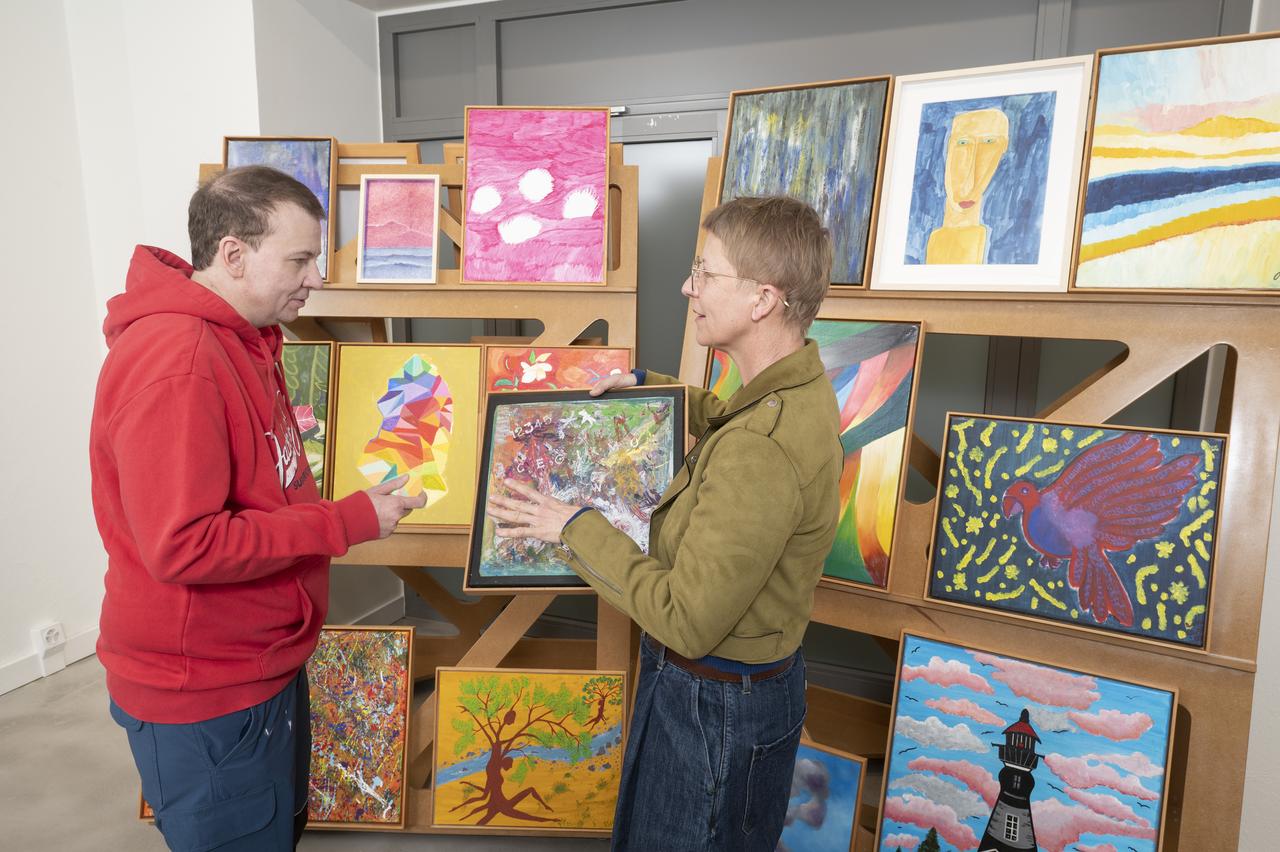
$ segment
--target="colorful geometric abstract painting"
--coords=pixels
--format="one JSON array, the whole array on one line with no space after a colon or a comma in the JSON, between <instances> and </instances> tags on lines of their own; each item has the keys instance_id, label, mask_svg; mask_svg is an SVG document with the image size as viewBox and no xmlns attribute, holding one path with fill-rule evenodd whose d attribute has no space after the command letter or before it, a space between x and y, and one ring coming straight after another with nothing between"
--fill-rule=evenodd
<instances>
[{"instance_id":1,"label":"colorful geometric abstract painting","mask_svg":"<svg viewBox=\"0 0 1280 852\"><path fill-rule=\"evenodd\" d=\"M1101 51L1075 287L1083 288L1187 288L1280 290L1280 37L1233 39L1174 48Z\"/></svg>"},{"instance_id":2,"label":"colorful geometric abstract painting","mask_svg":"<svg viewBox=\"0 0 1280 852\"><path fill-rule=\"evenodd\" d=\"M436 250L439 203L439 177L435 175L366 175L361 177L360 214L357 259L357 283L435 283L437 261Z\"/></svg>"},{"instance_id":3,"label":"colorful geometric abstract painting","mask_svg":"<svg viewBox=\"0 0 1280 852\"><path fill-rule=\"evenodd\" d=\"M939 487L928 595L943 600L1198 647L1205 641L1226 438L1217 435L1087 426L953 413L948 416L943 471Z\"/></svg>"},{"instance_id":4,"label":"colorful geometric abstract painting","mask_svg":"<svg viewBox=\"0 0 1280 852\"><path fill-rule=\"evenodd\" d=\"M841 441L845 456L840 486L840 517L836 540L824 566L824 577L887 587L891 546L908 447L907 433L920 340L920 324L819 319L812 324L807 335L819 344L819 352L840 407ZM706 386L722 399L727 399L742 385L736 367L724 352L712 350Z\"/></svg>"},{"instance_id":5,"label":"colorful geometric abstract painting","mask_svg":"<svg viewBox=\"0 0 1280 852\"><path fill-rule=\"evenodd\" d=\"M328 432L328 417L332 347L331 343L313 343L285 342L281 359L286 387L313 477L321 494L325 493L324 467Z\"/></svg>"},{"instance_id":6,"label":"colorful geometric abstract painting","mask_svg":"<svg viewBox=\"0 0 1280 852\"><path fill-rule=\"evenodd\" d=\"M473 828L478 832L511 833L544 828L607 833L612 826L624 751L623 734L625 674L621 672L575 672L542 670L438 668L436 675L437 704L433 785L433 825Z\"/></svg>"},{"instance_id":7,"label":"colorful geometric abstract painting","mask_svg":"<svg viewBox=\"0 0 1280 852\"><path fill-rule=\"evenodd\" d=\"M832 283L863 285L890 78L880 77L801 86L736 92L730 95L730 113L719 199L725 201L738 197L782 194L797 198L815 207L831 234L834 254L831 275Z\"/></svg>"},{"instance_id":8,"label":"colorful geometric abstract painting","mask_svg":"<svg viewBox=\"0 0 1280 852\"><path fill-rule=\"evenodd\" d=\"M604 284L605 278L608 174L609 112L607 108L467 107L465 118L465 174L461 279L465 282L519 282Z\"/></svg>"},{"instance_id":9,"label":"colorful geometric abstract painting","mask_svg":"<svg viewBox=\"0 0 1280 852\"><path fill-rule=\"evenodd\" d=\"M777 848L782 852L853 852L862 784L866 771L866 759L802 739L796 756L791 791L780 843Z\"/></svg>"},{"instance_id":10,"label":"colorful geometric abstract painting","mask_svg":"<svg viewBox=\"0 0 1280 852\"><path fill-rule=\"evenodd\" d=\"M554 390L589 389L598 381L607 375L630 372L633 352L626 348L574 346L560 347L516 347L491 345L486 347L486 364L485 387L488 393L522 390Z\"/></svg>"},{"instance_id":11,"label":"colorful geometric abstract painting","mask_svg":"<svg viewBox=\"0 0 1280 852\"><path fill-rule=\"evenodd\" d=\"M413 681L411 669L413 629L393 627L333 627L322 630L316 650L306 666L311 695L311 763L309 793L309 819L312 827L358 826L364 828L398 828L404 826L409 724Z\"/></svg>"},{"instance_id":12,"label":"colorful geometric abstract painting","mask_svg":"<svg viewBox=\"0 0 1280 852\"><path fill-rule=\"evenodd\" d=\"M905 850L1041 850L1045 852L1158 852L1163 828L1176 693L906 634L903 635L877 845L878 852Z\"/></svg>"},{"instance_id":13,"label":"colorful geometric abstract painting","mask_svg":"<svg viewBox=\"0 0 1280 852\"><path fill-rule=\"evenodd\" d=\"M464 525L470 522L474 499L479 413L482 347L478 345L339 344L331 470L334 500L408 473L410 481L399 494L427 494L427 505L408 514L402 523L424 525Z\"/></svg>"},{"instance_id":14,"label":"colorful geometric abstract painting","mask_svg":"<svg viewBox=\"0 0 1280 852\"><path fill-rule=\"evenodd\" d=\"M488 397L481 471L481 490L476 508L466 582L467 589L587 586L570 568L561 547L537 540L498 537L485 507L488 493L507 493L504 478L525 482L542 492L575 505L594 507L647 552L650 516L675 473L684 454L685 396L683 387L647 386L614 391L594 399L585 391L531 391L514 394L493 394Z\"/></svg>"},{"instance_id":15,"label":"colorful geometric abstract painting","mask_svg":"<svg viewBox=\"0 0 1280 852\"><path fill-rule=\"evenodd\" d=\"M331 212L332 188L336 180L337 157L335 140L329 137L274 138L270 137L224 137L223 165L227 168L254 165L269 166L285 173L307 186L317 197L325 213L325 218L321 225L321 250L316 262L322 279L327 280L330 249L335 236L336 218Z\"/></svg>"}]
</instances>

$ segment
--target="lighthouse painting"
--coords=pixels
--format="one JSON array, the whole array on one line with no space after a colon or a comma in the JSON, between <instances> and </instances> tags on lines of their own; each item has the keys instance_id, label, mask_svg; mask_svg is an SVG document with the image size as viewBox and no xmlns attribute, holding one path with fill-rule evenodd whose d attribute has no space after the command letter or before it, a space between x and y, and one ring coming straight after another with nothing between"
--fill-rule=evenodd
<instances>
[{"instance_id":1,"label":"lighthouse painting","mask_svg":"<svg viewBox=\"0 0 1280 852\"><path fill-rule=\"evenodd\" d=\"M1176 694L1169 690L1117 680L903 633L876 851L887 852L1155 852L1160 849Z\"/></svg>"}]
</instances>

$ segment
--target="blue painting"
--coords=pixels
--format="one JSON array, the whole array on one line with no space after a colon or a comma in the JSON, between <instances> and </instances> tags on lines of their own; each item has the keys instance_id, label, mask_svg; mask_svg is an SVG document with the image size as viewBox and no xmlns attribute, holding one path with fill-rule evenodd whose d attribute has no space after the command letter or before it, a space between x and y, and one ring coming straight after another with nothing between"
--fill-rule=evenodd
<instances>
[{"instance_id":1,"label":"blue painting","mask_svg":"<svg viewBox=\"0 0 1280 852\"><path fill-rule=\"evenodd\" d=\"M251 165L265 165L286 173L308 187L317 197L325 213L321 229L321 250L317 263L322 278L327 278L328 243L330 236L330 209L333 144L331 139L228 138L226 142L226 168L233 168Z\"/></svg>"},{"instance_id":2,"label":"blue painting","mask_svg":"<svg viewBox=\"0 0 1280 852\"><path fill-rule=\"evenodd\" d=\"M832 283L862 285L864 280L872 208L878 177L888 78L767 91L734 93L731 98L731 118L725 146L721 202L742 196L787 195L806 202L816 209L831 234L833 246Z\"/></svg>"},{"instance_id":3,"label":"blue painting","mask_svg":"<svg viewBox=\"0 0 1280 852\"><path fill-rule=\"evenodd\" d=\"M953 414L949 416L928 594L934 598L1203 648L1210 595L1225 439L1212 435L1070 425Z\"/></svg>"},{"instance_id":4,"label":"blue painting","mask_svg":"<svg viewBox=\"0 0 1280 852\"><path fill-rule=\"evenodd\" d=\"M1039 264L1043 221L1057 92L1048 91L928 103L922 106L904 261L908 264Z\"/></svg>"},{"instance_id":5,"label":"blue painting","mask_svg":"<svg viewBox=\"0 0 1280 852\"><path fill-rule=\"evenodd\" d=\"M885 788L877 850L1043 850L1047 852L1155 852L1159 848L1175 702L1171 691L1130 683L904 634L891 739L886 761Z\"/></svg>"},{"instance_id":6,"label":"blue painting","mask_svg":"<svg viewBox=\"0 0 1280 852\"><path fill-rule=\"evenodd\" d=\"M781 839L777 849L781 852L848 852L852 849L866 760L803 741L799 747L793 772L793 781Z\"/></svg>"}]
</instances>

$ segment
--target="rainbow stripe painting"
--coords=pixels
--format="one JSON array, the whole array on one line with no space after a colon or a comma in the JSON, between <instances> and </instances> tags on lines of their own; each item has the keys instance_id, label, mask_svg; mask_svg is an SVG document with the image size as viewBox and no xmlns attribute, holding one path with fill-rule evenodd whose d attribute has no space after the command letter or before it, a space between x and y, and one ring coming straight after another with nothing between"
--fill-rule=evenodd
<instances>
[{"instance_id":1,"label":"rainbow stripe painting","mask_svg":"<svg viewBox=\"0 0 1280 852\"><path fill-rule=\"evenodd\" d=\"M1098 83L1075 287L1082 288L1256 290L1280 291L1280 37L1234 39L1159 50L1103 51L1099 57Z\"/></svg>"}]
</instances>

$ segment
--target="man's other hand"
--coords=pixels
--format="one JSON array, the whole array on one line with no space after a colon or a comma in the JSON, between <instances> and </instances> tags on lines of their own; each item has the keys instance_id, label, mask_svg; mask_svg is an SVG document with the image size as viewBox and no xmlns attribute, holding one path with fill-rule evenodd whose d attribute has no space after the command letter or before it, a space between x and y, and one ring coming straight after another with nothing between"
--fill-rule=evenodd
<instances>
[{"instance_id":1,"label":"man's other hand","mask_svg":"<svg viewBox=\"0 0 1280 852\"><path fill-rule=\"evenodd\" d=\"M401 520L411 512L426 505L427 497L425 492L412 497L397 495L392 492L403 487L408 481L408 474L366 490L373 504L379 521L379 538L386 538L393 532Z\"/></svg>"}]
</instances>

